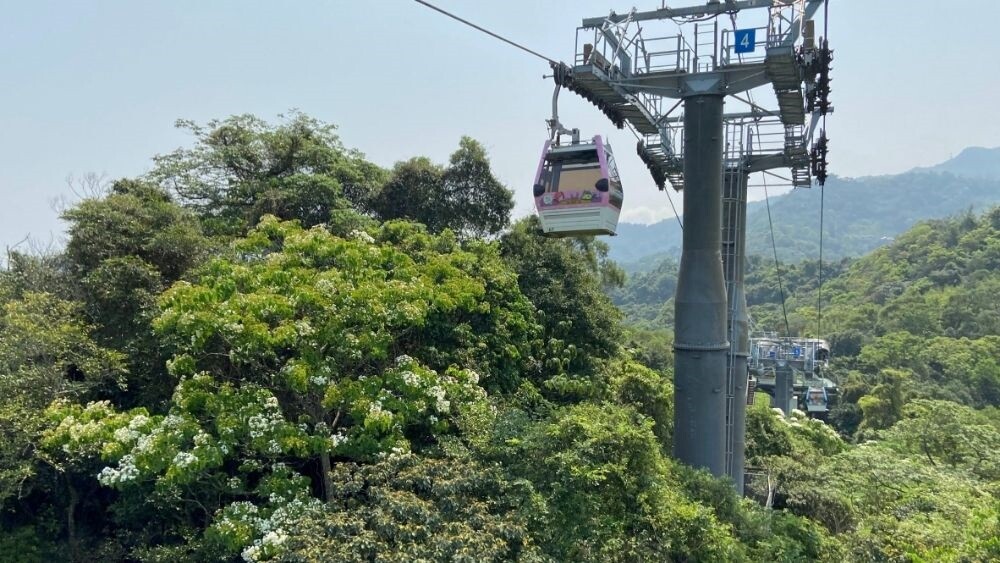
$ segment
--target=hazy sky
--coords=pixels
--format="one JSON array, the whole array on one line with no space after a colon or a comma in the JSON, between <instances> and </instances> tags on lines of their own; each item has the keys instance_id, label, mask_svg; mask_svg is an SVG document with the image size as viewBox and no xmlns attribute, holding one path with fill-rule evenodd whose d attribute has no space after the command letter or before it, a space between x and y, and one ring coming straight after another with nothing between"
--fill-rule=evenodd
<instances>
[{"instance_id":1,"label":"hazy sky","mask_svg":"<svg viewBox=\"0 0 1000 563\"><path fill-rule=\"evenodd\" d=\"M0 194L0 245L12 245L29 233L42 241L59 240L63 227L51 205L53 198L70 195L64 178L94 172L115 178L147 172L152 156L191 142L172 126L177 117L202 121L238 113L253 113L270 120L291 107L340 126L341 139L383 166L420 154L443 163L464 133L481 141L489 150L497 175L518 194L517 214L530 213L530 186L545 133L553 82L543 79L547 64L407 0L317 1L91 0L2 0L0 15ZM830 118L831 172L844 176L894 173L944 160L968 146L1000 146L1000 112L996 107L1000 78L996 23L1000 18L1000 4L992 0L831 0L830 35L835 54L832 98L837 112ZM572 60L576 27L582 18L627 11L633 4L613 0L559 1L529 0L481 1L437 0L437 4L557 59ZM647 222L672 215L635 154L632 134L617 130L591 105L564 91L561 118L587 135L605 133L616 148L626 190L626 218ZM639 10L658 8L659 0L637 3ZM691 5L692 0L676 0L670 5Z\"/></svg>"}]
</instances>

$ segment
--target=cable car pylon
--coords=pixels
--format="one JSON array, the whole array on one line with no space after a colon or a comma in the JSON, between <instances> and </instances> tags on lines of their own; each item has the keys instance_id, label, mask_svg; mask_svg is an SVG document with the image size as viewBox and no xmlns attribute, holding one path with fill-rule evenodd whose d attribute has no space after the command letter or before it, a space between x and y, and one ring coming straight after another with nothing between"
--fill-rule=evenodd
<instances>
[{"instance_id":1,"label":"cable car pylon","mask_svg":"<svg viewBox=\"0 0 1000 563\"><path fill-rule=\"evenodd\" d=\"M596 105L619 129L627 124L642 137L636 149L661 190L668 181L675 190L685 189L682 256L675 299L675 415L674 454L681 462L731 477L739 493L743 491L745 407L750 398L745 365L749 339L742 283L745 261L746 178L753 173L789 167L791 187L811 187L814 176L821 187L826 179L827 140L824 128L817 143L812 141L816 128L833 109L828 100L832 54L825 36L816 47L812 17L828 0L710 0L704 5L656 10L584 19L578 30L574 65L558 62L422 0L415 1L550 63L557 88L567 88ZM550 219L549 235L613 234L621 207L621 186L610 150L599 135L584 144L577 134L565 150L558 140L565 131L558 121L554 95L553 134L545 145L533 188L543 226ZM572 178L573 209L584 211L583 201L593 202L595 192L614 209L614 216L590 217L580 221L548 212L562 191L564 168ZM650 37L640 25L630 34L631 23L670 20L680 28L675 36ZM737 94L770 84L779 107L769 110ZM764 26L738 28L737 15L756 9L768 9ZM722 114L727 95L749 106L749 111ZM722 14L730 17L732 30L718 26ZM678 100L664 113L664 98ZM682 115L671 116L682 105Z\"/></svg>"},{"instance_id":2,"label":"cable car pylon","mask_svg":"<svg viewBox=\"0 0 1000 563\"><path fill-rule=\"evenodd\" d=\"M778 168L789 168L792 187L811 187L814 172L825 174L825 150L812 150L812 138L820 118L828 112L829 54L825 38L817 50L811 19L825 0L711 0L707 4L587 18L578 29L574 65L552 63L555 82L594 103L618 128L627 123L643 135L637 150L658 185L685 191L682 255L675 299L675 415L674 456L682 462L730 478L742 493L749 337L742 283L745 264L746 194L750 174ZM738 95L770 84L777 106L771 110ZM631 26L646 21L674 22L677 33L652 36L649 27ZM727 96L750 107L746 111L723 113ZM758 16L756 25L737 26L737 18ZM664 113L664 99L677 101ZM733 24L731 30L719 16L726 16Z\"/></svg>"}]
</instances>

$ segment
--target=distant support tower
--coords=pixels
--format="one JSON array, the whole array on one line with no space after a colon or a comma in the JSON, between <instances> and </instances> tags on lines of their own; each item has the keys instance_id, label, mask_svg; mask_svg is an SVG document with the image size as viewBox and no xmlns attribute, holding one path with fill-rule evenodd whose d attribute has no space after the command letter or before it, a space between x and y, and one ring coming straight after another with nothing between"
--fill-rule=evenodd
<instances>
[{"instance_id":1,"label":"distant support tower","mask_svg":"<svg viewBox=\"0 0 1000 563\"><path fill-rule=\"evenodd\" d=\"M684 190L684 227L681 262L675 302L675 457L687 464L731 477L740 491L743 483L748 337L743 281L745 242L746 196L749 174L774 169L789 169L787 183L795 187L810 187L814 171L825 170L825 152L811 146L819 116L831 110L827 102L829 49L816 47L811 19L824 0L711 0L707 4L587 18L578 29L574 65L555 64L555 82L592 102L620 128L628 124L641 138L636 149L661 190L669 182L675 190ZM775 102L770 110L755 102L751 91L770 84ZM676 32L654 37L644 21L673 22ZM746 111L723 114L727 96L746 106Z\"/></svg>"},{"instance_id":2,"label":"distant support tower","mask_svg":"<svg viewBox=\"0 0 1000 563\"><path fill-rule=\"evenodd\" d=\"M726 283L728 319L727 330L730 346L727 352L726 407L726 460L727 472L732 478L738 493L743 494L745 466L745 418L748 399L748 358L750 354L749 323L744 285L747 193L749 174L742 165L744 159L739 159L737 164L726 169L723 184L722 260ZM729 153L738 149L730 148Z\"/></svg>"}]
</instances>

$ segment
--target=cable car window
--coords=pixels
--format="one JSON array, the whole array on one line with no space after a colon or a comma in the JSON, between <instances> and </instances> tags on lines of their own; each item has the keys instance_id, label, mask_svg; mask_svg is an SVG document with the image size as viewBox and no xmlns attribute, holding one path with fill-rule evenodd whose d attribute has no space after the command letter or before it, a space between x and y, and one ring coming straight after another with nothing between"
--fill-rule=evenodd
<instances>
[{"instance_id":1,"label":"cable car window","mask_svg":"<svg viewBox=\"0 0 1000 563\"><path fill-rule=\"evenodd\" d=\"M620 179L616 164L613 154L607 151L606 156L608 165L609 175L613 185L616 185L621 190Z\"/></svg>"},{"instance_id":2,"label":"cable car window","mask_svg":"<svg viewBox=\"0 0 1000 563\"><path fill-rule=\"evenodd\" d=\"M599 163L591 166L583 166L575 165L571 166L555 165L553 168L554 184L547 186L547 191L565 191L574 190L578 191L594 189L597 182L602 179L602 175Z\"/></svg>"}]
</instances>

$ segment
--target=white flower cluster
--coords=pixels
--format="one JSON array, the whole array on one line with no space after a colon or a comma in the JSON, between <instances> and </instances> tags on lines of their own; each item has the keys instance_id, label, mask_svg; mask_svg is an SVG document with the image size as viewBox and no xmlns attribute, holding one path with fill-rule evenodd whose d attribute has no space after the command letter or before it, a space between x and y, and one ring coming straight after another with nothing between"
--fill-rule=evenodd
<instances>
[{"instance_id":1,"label":"white flower cluster","mask_svg":"<svg viewBox=\"0 0 1000 563\"><path fill-rule=\"evenodd\" d=\"M139 476L139 471L135 464L135 458L130 454L126 454L119 462L118 468L107 467L103 468L97 476L98 480L102 485L110 487L134 480Z\"/></svg>"},{"instance_id":2,"label":"white flower cluster","mask_svg":"<svg viewBox=\"0 0 1000 563\"><path fill-rule=\"evenodd\" d=\"M366 415L366 420L380 421L384 421L387 423L391 424L394 418L393 412L384 409L381 399L369 404L368 411Z\"/></svg>"},{"instance_id":3,"label":"white flower cluster","mask_svg":"<svg viewBox=\"0 0 1000 563\"><path fill-rule=\"evenodd\" d=\"M412 387L418 387L421 381L420 377L414 372L409 370L406 370L401 373L401 376L405 384Z\"/></svg>"},{"instance_id":4,"label":"white flower cluster","mask_svg":"<svg viewBox=\"0 0 1000 563\"><path fill-rule=\"evenodd\" d=\"M241 555L246 562L254 562L259 561L262 555L269 554L275 549L281 546L287 539L287 535L281 530L269 532L261 539L255 540L254 544L243 550Z\"/></svg>"},{"instance_id":5,"label":"white flower cluster","mask_svg":"<svg viewBox=\"0 0 1000 563\"><path fill-rule=\"evenodd\" d=\"M302 319L295 322L295 325L298 335L303 337L308 336L314 334L315 331L311 324L306 319Z\"/></svg>"},{"instance_id":6,"label":"white flower cluster","mask_svg":"<svg viewBox=\"0 0 1000 563\"><path fill-rule=\"evenodd\" d=\"M210 435L200 429L197 434L194 436L193 440L196 447L204 447L210 445L212 439Z\"/></svg>"},{"instance_id":7,"label":"white flower cluster","mask_svg":"<svg viewBox=\"0 0 1000 563\"><path fill-rule=\"evenodd\" d=\"M134 417L129 421L128 428L131 430L137 430L144 427L149 424L151 420L146 415L139 414Z\"/></svg>"},{"instance_id":8,"label":"white flower cluster","mask_svg":"<svg viewBox=\"0 0 1000 563\"><path fill-rule=\"evenodd\" d=\"M336 287L334 283L328 279L325 278L318 280L315 284L316 289L328 293L333 293L336 291Z\"/></svg>"},{"instance_id":9,"label":"white flower cluster","mask_svg":"<svg viewBox=\"0 0 1000 563\"><path fill-rule=\"evenodd\" d=\"M197 462L198 458L194 454L187 452L178 452L172 460L172 464L177 467L183 469L188 467Z\"/></svg>"},{"instance_id":10,"label":"white flower cluster","mask_svg":"<svg viewBox=\"0 0 1000 563\"><path fill-rule=\"evenodd\" d=\"M187 420L179 415L172 414L167 416L158 424L153 425L153 420L144 415L137 415L130 420L128 425L115 430L113 434L114 439L124 446L131 446L131 452L123 456L116 467L105 467L98 475L99 482L106 486L117 486L134 480L140 475L136 463L136 456L144 456L155 453L159 445L163 445L163 438L166 438L168 443L172 441L170 434L182 433ZM174 457L171 463L182 470L199 460L193 453L179 452ZM200 431L194 437L195 445L204 447L211 444L211 438L207 433Z\"/></svg>"},{"instance_id":11,"label":"white flower cluster","mask_svg":"<svg viewBox=\"0 0 1000 563\"><path fill-rule=\"evenodd\" d=\"M70 443L75 445L89 441L90 438L99 434L102 429L101 425L95 421L89 421L85 423L78 422L71 416L60 423L60 426L67 425ZM70 454L71 449L69 444L63 444L63 450Z\"/></svg>"},{"instance_id":12,"label":"white flower cluster","mask_svg":"<svg viewBox=\"0 0 1000 563\"><path fill-rule=\"evenodd\" d=\"M163 428L170 429L179 428L183 424L184 420L183 418L177 415L173 414L168 414L163 420L161 424Z\"/></svg>"},{"instance_id":13,"label":"white flower cluster","mask_svg":"<svg viewBox=\"0 0 1000 563\"><path fill-rule=\"evenodd\" d=\"M435 407L438 412L443 413L447 413L450 408L450 401L447 400L445 391L442 387L435 385L427 390L428 394L435 399Z\"/></svg>"},{"instance_id":14,"label":"white flower cluster","mask_svg":"<svg viewBox=\"0 0 1000 563\"><path fill-rule=\"evenodd\" d=\"M469 382L474 385L478 384L480 380L480 376L476 371L469 369L466 372Z\"/></svg>"},{"instance_id":15,"label":"white flower cluster","mask_svg":"<svg viewBox=\"0 0 1000 563\"><path fill-rule=\"evenodd\" d=\"M115 440L123 444L127 445L135 443L143 435L139 432L132 429L128 426L120 427L112 434Z\"/></svg>"},{"instance_id":16,"label":"white flower cluster","mask_svg":"<svg viewBox=\"0 0 1000 563\"><path fill-rule=\"evenodd\" d=\"M386 416L392 418L392 413L383 409L383 405L380 399L371 403L368 410L368 416L373 417L381 417Z\"/></svg>"},{"instance_id":17,"label":"white flower cluster","mask_svg":"<svg viewBox=\"0 0 1000 563\"><path fill-rule=\"evenodd\" d=\"M257 506L247 501L238 501L231 504L224 509L222 517L214 522L213 525L221 534L234 534L239 532L240 524L247 523L253 524L259 519Z\"/></svg>"},{"instance_id":18,"label":"white flower cluster","mask_svg":"<svg viewBox=\"0 0 1000 563\"><path fill-rule=\"evenodd\" d=\"M410 363L414 360L409 356L404 354L396 357L395 360L396 365L399 366Z\"/></svg>"},{"instance_id":19,"label":"white flower cluster","mask_svg":"<svg viewBox=\"0 0 1000 563\"><path fill-rule=\"evenodd\" d=\"M338 429L337 433L330 436L330 441L332 448L336 448L349 440L345 433L343 429Z\"/></svg>"},{"instance_id":20,"label":"white flower cluster","mask_svg":"<svg viewBox=\"0 0 1000 563\"><path fill-rule=\"evenodd\" d=\"M248 419L249 432L252 439L262 438L267 433L274 429L274 422L272 418L264 414L255 414Z\"/></svg>"},{"instance_id":21,"label":"white flower cluster","mask_svg":"<svg viewBox=\"0 0 1000 563\"><path fill-rule=\"evenodd\" d=\"M275 440L271 439L268 443L266 450L266 454L267 453L274 455L280 454L282 451L281 445Z\"/></svg>"},{"instance_id":22,"label":"white flower cluster","mask_svg":"<svg viewBox=\"0 0 1000 563\"><path fill-rule=\"evenodd\" d=\"M144 454L151 452L153 449L157 435L162 434L161 427L156 427L151 434L148 434L140 436L133 449L133 453Z\"/></svg>"},{"instance_id":23,"label":"white flower cluster","mask_svg":"<svg viewBox=\"0 0 1000 563\"><path fill-rule=\"evenodd\" d=\"M243 524L248 524L253 527L257 539L243 549L241 554L243 559L248 562L271 560L280 556L280 548L289 539L286 531L296 520L309 512L322 510L322 501L300 494L288 501L279 495L272 494L270 498L271 502L278 505L267 517L263 516L256 506L248 502L235 502L224 510L224 516L213 525L222 533L235 532Z\"/></svg>"},{"instance_id":24,"label":"white flower cluster","mask_svg":"<svg viewBox=\"0 0 1000 563\"><path fill-rule=\"evenodd\" d=\"M362 230L353 230L349 233L349 237L352 239L364 242L368 244L375 244L375 239L370 235L366 232Z\"/></svg>"}]
</instances>

